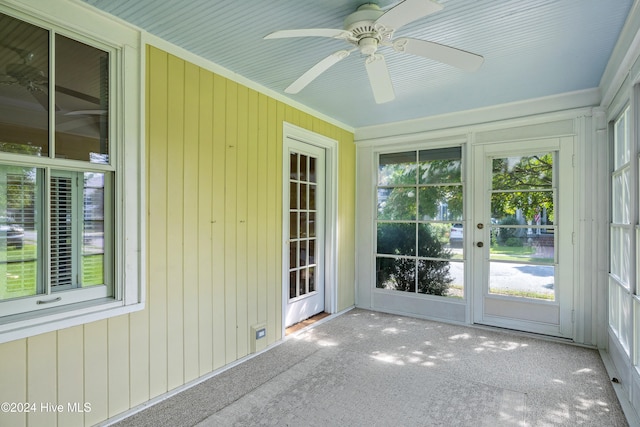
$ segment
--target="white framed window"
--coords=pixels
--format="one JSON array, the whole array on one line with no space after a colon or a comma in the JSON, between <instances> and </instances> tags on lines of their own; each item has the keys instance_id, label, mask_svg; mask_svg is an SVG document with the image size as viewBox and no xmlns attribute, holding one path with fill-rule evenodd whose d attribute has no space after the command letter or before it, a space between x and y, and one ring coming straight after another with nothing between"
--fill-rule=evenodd
<instances>
[{"instance_id":1,"label":"white framed window","mask_svg":"<svg viewBox=\"0 0 640 427\"><path fill-rule=\"evenodd\" d=\"M633 272L636 267L632 264L634 248L634 219L637 214L637 207L632 206L635 199L633 192L634 161L634 150L631 138L632 115L631 108L627 105L611 124L612 129L611 196L610 249L609 284L609 326L628 355L631 351L632 339L631 335L632 299L628 296L635 293Z\"/></svg>"},{"instance_id":2,"label":"white framed window","mask_svg":"<svg viewBox=\"0 0 640 427\"><path fill-rule=\"evenodd\" d=\"M142 309L144 300L142 226L142 149L140 129L140 54L137 39L130 29L122 34L113 31L113 23L95 27L101 19L78 5L61 6L78 11L59 10L35 16L10 7L0 7L0 184L0 342ZM86 34L78 29L79 21L85 21ZM70 14L77 22L66 22ZM98 35L90 28L100 28Z\"/></svg>"},{"instance_id":3,"label":"white framed window","mask_svg":"<svg viewBox=\"0 0 640 427\"><path fill-rule=\"evenodd\" d=\"M392 290L406 293L459 298L464 298L463 210L462 148L456 147L386 153L379 154L376 193L377 198L375 286L377 290Z\"/></svg>"}]
</instances>

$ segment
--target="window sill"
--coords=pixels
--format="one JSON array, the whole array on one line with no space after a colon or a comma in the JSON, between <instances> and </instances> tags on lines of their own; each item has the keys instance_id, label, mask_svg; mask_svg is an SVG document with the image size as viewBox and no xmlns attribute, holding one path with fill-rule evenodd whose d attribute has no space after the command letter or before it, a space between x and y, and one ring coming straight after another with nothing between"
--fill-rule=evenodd
<instances>
[{"instance_id":1,"label":"window sill","mask_svg":"<svg viewBox=\"0 0 640 427\"><path fill-rule=\"evenodd\" d=\"M38 312L4 317L0 321L0 344L3 343L44 333L87 323L134 312L144 309L145 304L143 302L127 305L122 302L111 298L102 299L85 302L44 310Z\"/></svg>"}]
</instances>

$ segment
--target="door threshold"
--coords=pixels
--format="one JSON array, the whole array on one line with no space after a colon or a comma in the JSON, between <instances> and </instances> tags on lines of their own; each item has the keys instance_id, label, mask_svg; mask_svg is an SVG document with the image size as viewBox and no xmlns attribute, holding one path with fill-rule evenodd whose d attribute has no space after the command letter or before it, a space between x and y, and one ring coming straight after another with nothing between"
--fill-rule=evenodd
<instances>
[{"instance_id":1,"label":"door threshold","mask_svg":"<svg viewBox=\"0 0 640 427\"><path fill-rule=\"evenodd\" d=\"M573 338L564 337L533 332L526 331L491 325L479 323L474 323L470 325L476 328L506 333L510 333L514 334L543 340L575 345L578 346L590 348L596 348L593 346L576 343Z\"/></svg>"},{"instance_id":2,"label":"door threshold","mask_svg":"<svg viewBox=\"0 0 640 427\"><path fill-rule=\"evenodd\" d=\"M292 325L285 329L285 336L287 336L309 326L322 319L330 315L329 313L321 312L305 320L299 322L293 325Z\"/></svg>"}]
</instances>

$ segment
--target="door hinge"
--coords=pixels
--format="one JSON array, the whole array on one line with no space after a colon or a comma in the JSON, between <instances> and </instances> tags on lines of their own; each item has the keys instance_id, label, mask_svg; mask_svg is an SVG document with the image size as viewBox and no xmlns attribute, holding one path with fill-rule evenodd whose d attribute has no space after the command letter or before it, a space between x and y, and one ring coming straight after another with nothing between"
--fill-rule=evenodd
<instances>
[{"instance_id":1,"label":"door hinge","mask_svg":"<svg viewBox=\"0 0 640 427\"><path fill-rule=\"evenodd\" d=\"M573 154L572 157L572 167L575 167L575 154Z\"/></svg>"},{"instance_id":2,"label":"door hinge","mask_svg":"<svg viewBox=\"0 0 640 427\"><path fill-rule=\"evenodd\" d=\"M571 241L572 241L572 245L575 245L575 232L572 232Z\"/></svg>"},{"instance_id":3,"label":"door hinge","mask_svg":"<svg viewBox=\"0 0 640 427\"><path fill-rule=\"evenodd\" d=\"M571 322L574 323L575 323L575 311L573 308L571 311Z\"/></svg>"}]
</instances>

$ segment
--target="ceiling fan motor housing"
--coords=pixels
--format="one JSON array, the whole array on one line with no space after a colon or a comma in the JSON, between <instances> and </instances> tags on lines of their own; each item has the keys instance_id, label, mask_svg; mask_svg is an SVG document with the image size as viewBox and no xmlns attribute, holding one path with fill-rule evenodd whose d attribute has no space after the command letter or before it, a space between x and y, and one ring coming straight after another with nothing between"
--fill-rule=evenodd
<instances>
[{"instance_id":1,"label":"ceiling fan motor housing","mask_svg":"<svg viewBox=\"0 0 640 427\"><path fill-rule=\"evenodd\" d=\"M353 33L356 38L360 38L361 36L374 35L377 33L374 24L377 19L385 13L375 4L362 4L357 10L357 11L347 16L344 21L344 29Z\"/></svg>"},{"instance_id":2,"label":"ceiling fan motor housing","mask_svg":"<svg viewBox=\"0 0 640 427\"><path fill-rule=\"evenodd\" d=\"M364 55L372 55L377 51L378 45L381 40L381 36L379 32L375 27L375 21L385 13L375 4L363 4L353 13L346 17L344 21L344 29L351 32L357 41L357 45L360 51Z\"/></svg>"}]
</instances>

